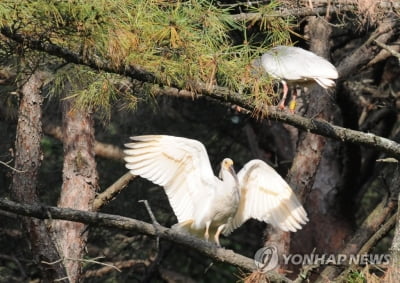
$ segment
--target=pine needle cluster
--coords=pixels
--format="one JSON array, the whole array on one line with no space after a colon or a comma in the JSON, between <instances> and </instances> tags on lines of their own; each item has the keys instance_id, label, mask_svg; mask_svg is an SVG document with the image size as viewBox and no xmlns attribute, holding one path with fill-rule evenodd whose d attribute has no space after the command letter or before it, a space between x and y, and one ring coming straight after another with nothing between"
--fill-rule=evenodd
<instances>
[{"instance_id":1,"label":"pine needle cluster","mask_svg":"<svg viewBox=\"0 0 400 283\"><path fill-rule=\"evenodd\" d=\"M163 84L190 90L193 82L201 82L210 87L217 85L226 87L254 99L267 103L274 97L270 80L265 76L255 76L251 66L251 61L273 45L289 43L290 21L274 16L277 6L275 1L260 7L249 7L248 12L256 12L260 15L250 21L238 21L232 17L234 6L219 6L216 1L204 0L173 1L155 0L99 0L95 1L83 0L23 0L17 1L5 0L0 3L0 26L7 26L20 33L67 48L84 56L96 56L118 67L137 66L153 73ZM88 83L85 88L76 88L84 98L78 99L83 105L100 107L107 110L112 99L117 99L115 89L110 85L113 81L98 72L84 68L79 74L81 81ZM76 90L72 95L78 97Z\"/></svg>"}]
</instances>

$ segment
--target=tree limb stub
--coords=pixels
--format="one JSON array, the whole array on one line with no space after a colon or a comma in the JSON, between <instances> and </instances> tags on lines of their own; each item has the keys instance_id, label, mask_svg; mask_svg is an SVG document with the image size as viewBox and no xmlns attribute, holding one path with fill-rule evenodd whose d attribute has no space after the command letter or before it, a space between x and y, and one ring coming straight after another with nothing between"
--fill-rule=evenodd
<instances>
[{"instance_id":1,"label":"tree limb stub","mask_svg":"<svg viewBox=\"0 0 400 283\"><path fill-rule=\"evenodd\" d=\"M72 209L55 207L43 205L31 205L23 204L4 199L0 199L0 209L22 215L42 219L58 219L79 222L96 226L120 229L130 231L135 231L152 236L156 236L169 241L175 242L196 250L215 260L228 263L245 270L250 271L257 270L253 260L229 250L223 248L219 248L214 244L208 243L193 236L178 232L160 225L156 227L154 225L134 219L121 216L102 213L91 212ZM282 282L292 282L289 279L275 272L269 272L267 275L270 280Z\"/></svg>"}]
</instances>

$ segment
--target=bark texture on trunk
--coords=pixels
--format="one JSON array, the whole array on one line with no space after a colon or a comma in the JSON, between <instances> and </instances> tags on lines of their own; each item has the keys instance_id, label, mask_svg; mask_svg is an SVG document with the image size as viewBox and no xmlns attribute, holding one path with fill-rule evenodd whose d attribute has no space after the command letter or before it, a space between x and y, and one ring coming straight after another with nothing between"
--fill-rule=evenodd
<instances>
[{"instance_id":1,"label":"bark texture on trunk","mask_svg":"<svg viewBox=\"0 0 400 283\"><path fill-rule=\"evenodd\" d=\"M42 136L42 116L41 107L43 99L41 95L41 89L44 77L43 73L36 71L29 78L23 86L21 90L21 99L19 107L18 120L15 149L15 168L20 171L13 174L12 193L13 198L19 202L24 203L33 204L39 202L37 191L37 186L38 172L41 165L42 155L40 144ZM31 249L35 260L41 269L42 273L42 278L44 282L53 282L58 279L65 278L66 274L62 263L57 262L60 258L56 248L52 240L46 221L33 218L24 217L22 221L28 233L31 245Z\"/></svg>"},{"instance_id":2,"label":"bark texture on trunk","mask_svg":"<svg viewBox=\"0 0 400 283\"><path fill-rule=\"evenodd\" d=\"M68 99L63 101L63 135L64 149L63 182L60 197L58 204L59 207L66 207L88 211L92 211L92 205L95 195L98 179L94 155L94 131L92 115L79 109L74 108L72 100ZM54 225L59 252L63 255L64 263L70 282L76 282L80 281L82 261L80 261L83 257L87 239L86 225L80 223L65 221L57 221Z\"/></svg>"},{"instance_id":3,"label":"bark texture on trunk","mask_svg":"<svg viewBox=\"0 0 400 283\"><path fill-rule=\"evenodd\" d=\"M395 230L390 250L391 256L391 263L390 267L385 275L385 282L391 283L398 282L400 277L400 219L400 194L398 185L400 181L400 169L396 163L396 170L392 180L391 188L394 189L390 192L393 196L396 194L398 199L398 203Z\"/></svg>"},{"instance_id":4,"label":"bark texture on trunk","mask_svg":"<svg viewBox=\"0 0 400 283\"><path fill-rule=\"evenodd\" d=\"M306 132L300 132L298 139L295 157L288 175L287 180L303 203L309 198L323 154L325 149L326 141L324 137ZM309 215L310 221L302 230L291 235L289 233L280 231L270 231L266 245L273 244L278 247L279 254L289 254L289 248L294 252L299 250L304 251L304 247L308 247L311 242L309 238L304 238L314 234L318 226L314 225L313 216L311 212L318 208L314 208L315 203L309 203L309 207L305 206ZM307 103L304 103L305 113L306 117L318 118L328 121L332 121L334 114L334 110L332 96L326 90L316 85L311 87L306 99ZM315 18L310 18L308 24L308 31L310 39L310 50L318 55L330 60L329 56L330 52L330 41L331 27L323 19ZM285 266L284 269L293 268Z\"/></svg>"}]
</instances>

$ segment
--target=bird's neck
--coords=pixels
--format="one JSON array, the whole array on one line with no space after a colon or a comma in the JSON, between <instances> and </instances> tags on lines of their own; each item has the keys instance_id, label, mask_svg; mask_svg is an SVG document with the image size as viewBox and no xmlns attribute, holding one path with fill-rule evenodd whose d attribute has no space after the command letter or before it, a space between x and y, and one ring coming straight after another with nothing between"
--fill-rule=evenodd
<instances>
[{"instance_id":1,"label":"bird's neck","mask_svg":"<svg viewBox=\"0 0 400 283\"><path fill-rule=\"evenodd\" d=\"M226 170L221 170L220 175L220 177L224 183L229 184L229 187L236 188L238 187L238 180L236 174L233 175L232 173Z\"/></svg>"}]
</instances>

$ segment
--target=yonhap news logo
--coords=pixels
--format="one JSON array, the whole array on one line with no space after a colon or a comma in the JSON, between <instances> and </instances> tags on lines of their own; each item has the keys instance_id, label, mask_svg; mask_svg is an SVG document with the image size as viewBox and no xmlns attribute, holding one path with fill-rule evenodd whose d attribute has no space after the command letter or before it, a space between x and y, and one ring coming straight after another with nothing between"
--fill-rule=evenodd
<instances>
[{"instance_id":1,"label":"yonhap news logo","mask_svg":"<svg viewBox=\"0 0 400 283\"><path fill-rule=\"evenodd\" d=\"M368 264L379 265L385 265L389 264L391 258L389 254L319 254L315 253L307 254L285 254L279 255L277 247L273 245L269 245L262 248L257 251L254 257L255 264L260 272L267 272L276 268L279 263L286 265L337 265L359 265L363 266Z\"/></svg>"},{"instance_id":2,"label":"yonhap news logo","mask_svg":"<svg viewBox=\"0 0 400 283\"><path fill-rule=\"evenodd\" d=\"M274 269L278 266L279 260L278 250L276 246L272 245L261 248L257 251L254 258L257 269L261 272L266 272L270 271Z\"/></svg>"},{"instance_id":3,"label":"yonhap news logo","mask_svg":"<svg viewBox=\"0 0 400 283\"><path fill-rule=\"evenodd\" d=\"M390 260L390 255L388 254L330 254L291 254L287 255L283 254L282 256L284 264L303 265L364 265L369 264L378 265L382 265L389 264Z\"/></svg>"}]
</instances>

